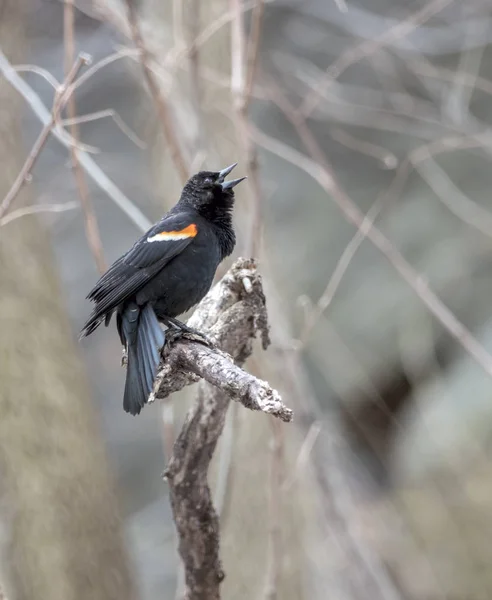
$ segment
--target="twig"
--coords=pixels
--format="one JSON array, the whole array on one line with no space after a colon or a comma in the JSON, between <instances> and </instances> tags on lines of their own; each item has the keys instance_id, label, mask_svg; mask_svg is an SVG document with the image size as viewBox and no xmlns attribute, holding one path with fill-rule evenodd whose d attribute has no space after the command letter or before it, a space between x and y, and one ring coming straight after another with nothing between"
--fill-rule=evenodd
<instances>
[{"instance_id":1,"label":"twig","mask_svg":"<svg viewBox=\"0 0 492 600\"><path fill-rule=\"evenodd\" d=\"M102 244L97 221L89 194L88 186L79 162L78 151L75 146L71 146L70 150L72 163L80 200L84 215L85 230L89 246L100 274L105 272L106 266ZM64 44L66 77L68 77L70 66L73 62L74 52L74 7L73 0L65 0L64 7ZM74 119L76 115L75 95L71 93L67 103L67 112L70 119ZM78 127L76 123L72 123L69 127L72 138L77 142L79 138Z\"/></svg>"},{"instance_id":2,"label":"twig","mask_svg":"<svg viewBox=\"0 0 492 600\"><path fill-rule=\"evenodd\" d=\"M327 575L325 581L334 598L377 598L383 600L401 600L401 596L396 589L391 578L376 551L361 533L357 525L359 515L352 487L349 482L346 466L347 449L346 440L341 436L333 419L326 419L313 393L311 383L302 366L299 354L291 351L283 351L272 355L276 370L284 382L285 394L296 408L297 420L301 427L308 428L314 423L323 422L318 434L311 464L314 469L318 483L326 497L322 503L324 518L320 518L319 523L323 538L340 549L346 568L340 569L338 565L324 564L322 573ZM281 309L280 299L273 289L269 299L269 304L273 304L272 317L272 328L275 333L273 343L285 349L290 343L289 326Z\"/></svg>"},{"instance_id":3,"label":"twig","mask_svg":"<svg viewBox=\"0 0 492 600\"><path fill-rule=\"evenodd\" d=\"M217 600L220 596L220 584L224 577L219 554L219 522L213 506L207 480L207 473L212 456L223 427L225 416L231 396L249 408L264 410L289 422L293 414L282 404L279 395L265 383L239 368L252 352L252 342L259 331L265 349L269 342L265 300L261 283L254 261L239 259L200 304L188 324L200 330L213 340L222 350L218 351L190 341L182 341L174 344L160 371L156 391L156 397L165 396L196 380L197 373L218 388L204 383L200 383L198 399L186 418L185 424L175 443L174 453L165 475L169 483L171 502L179 538L179 551L185 567L185 597L189 600ZM247 292L242 282L246 277L251 284L251 290Z\"/></svg>"},{"instance_id":4,"label":"twig","mask_svg":"<svg viewBox=\"0 0 492 600\"><path fill-rule=\"evenodd\" d=\"M0 227L4 226L13 221L26 215L47 212L57 213L75 209L79 206L78 202L69 202L62 204L42 204L24 207L16 210L11 211L6 215L0 219Z\"/></svg>"},{"instance_id":5,"label":"twig","mask_svg":"<svg viewBox=\"0 0 492 600\"><path fill-rule=\"evenodd\" d=\"M231 10L222 14L214 21L209 24L197 37L194 42L194 46L198 48L205 44L216 33L223 27L235 19L235 10ZM180 52L171 51L166 58L165 65L178 65L181 60L185 57L187 52L189 52L189 47ZM241 4L241 11L244 12L251 10L256 6L258 0L248 0ZM273 2L276 0L263 0L264 4Z\"/></svg>"},{"instance_id":6,"label":"twig","mask_svg":"<svg viewBox=\"0 0 492 600\"><path fill-rule=\"evenodd\" d=\"M108 117L112 119L117 126L135 145L141 149L146 149L147 146L145 142L139 138L135 132L127 125L115 110L111 109L106 109L98 111L89 114L81 115L71 118L60 119L60 124L64 126L75 124L80 124L89 122Z\"/></svg>"},{"instance_id":7,"label":"twig","mask_svg":"<svg viewBox=\"0 0 492 600\"><path fill-rule=\"evenodd\" d=\"M133 42L140 52L140 60L146 82L158 113L164 136L169 146L171 157L178 171L179 177L184 184L189 175L189 170L178 139L175 132L172 121L169 108L160 91L159 86L149 65L150 56L142 37L134 4L134 0L126 0L128 17Z\"/></svg>"},{"instance_id":8,"label":"twig","mask_svg":"<svg viewBox=\"0 0 492 600\"><path fill-rule=\"evenodd\" d=\"M407 262L403 256L377 228L373 226L366 231L365 235L371 242L387 259L437 319L489 375L492 376L492 357L473 335L457 318L432 290L426 280ZM312 135L303 122L297 120L294 125L302 137L304 143L309 145L309 150L316 158L311 158L257 130L253 131L254 138L260 145L310 174L318 183L334 200L347 220L361 230L364 225L364 216L357 207L343 191L335 180L333 172L326 164L326 160ZM320 165L318 158L322 161Z\"/></svg>"},{"instance_id":9,"label":"twig","mask_svg":"<svg viewBox=\"0 0 492 600\"><path fill-rule=\"evenodd\" d=\"M326 71L325 75L316 87L305 99L300 107L299 111L304 117L308 117L316 107L322 95L332 80L338 77L351 65L359 60L372 54L385 45L395 39L407 36L412 31L418 26L430 19L432 16L439 12L446 6L455 0L433 0L416 12L389 29L381 35L372 40L365 41L343 53Z\"/></svg>"},{"instance_id":10,"label":"twig","mask_svg":"<svg viewBox=\"0 0 492 600\"><path fill-rule=\"evenodd\" d=\"M230 505L229 501L235 465L232 460L235 440L235 433L237 430L237 415L238 405L234 404L228 408L222 436L220 442L216 482L213 497L217 513L222 520L226 515L227 509Z\"/></svg>"},{"instance_id":11,"label":"twig","mask_svg":"<svg viewBox=\"0 0 492 600\"><path fill-rule=\"evenodd\" d=\"M246 246L246 253L250 256L257 256L259 250L261 239L262 209L262 195L259 174L257 149L253 143L249 131L249 124L247 110L249 100L248 91L246 87L246 76L254 80L254 73L245 73L245 59L246 43L244 31L244 10L240 0L231 0L231 5L234 18L232 25L231 48L231 87L236 115L236 123L239 141L242 145L247 162L246 167L252 195L252 213ZM251 47L251 55L257 55L260 39L259 34L254 40L256 47ZM256 60L249 65L250 69L256 68Z\"/></svg>"},{"instance_id":12,"label":"twig","mask_svg":"<svg viewBox=\"0 0 492 600\"><path fill-rule=\"evenodd\" d=\"M456 71L442 67L437 68L430 63L419 60L411 60L408 63L415 72L420 74L425 77L453 82L456 78ZM460 73L460 84L471 88L475 87L488 94L492 95L492 81L486 78L463 72L464 73Z\"/></svg>"},{"instance_id":13,"label":"twig","mask_svg":"<svg viewBox=\"0 0 492 600\"><path fill-rule=\"evenodd\" d=\"M462 194L444 172L425 171L422 164L433 156L458 149L480 147L485 144L477 137L450 136L421 146L412 151L406 159L402 161L387 191L379 197L365 216L363 226L358 230L344 250L326 287L315 307L310 310L306 316L305 323L296 346L297 351L302 350L317 322L330 305L348 267L365 237L365 233L372 225L389 199L397 197L401 192L410 172L412 166L419 171L442 201L460 218L468 224L476 228L486 235L492 236L492 216L490 212L478 205ZM450 199L454 190L463 204L457 204L455 200ZM439 167L434 161L434 167Z\"/></svg>"},{"instance_id":14,"label":"twig","mask_svg":"<svg viewBox=\"0 0 492 600\"><path fill-rule=\"evenodd\" d=\"M130 199L126 197L114 183L99 167L88 154L79 150L79 162L89 176L127 216L141 231L146 231L152 226L152 222L146 217ZM15 71L3 53L0 50L0 71L6 79L24 98L40 121L46 126L50 123L51 115L49 111L35 92ZM52 130L53 136L67 148L74 144L73 138L59 125L55 125ZM71 90L76 89L76 85L71 87Z\"/></svg>"},{"instance_id":15,"label":"twig","mask_svg":"<svg viewBox=\"0 0 492 600\"><path fill-rule=\"evenodd\" d=\"M245 110L247 111L252 94L257 68L261 38L261 34L264 9L264 0L256 0L255 6L253 7L251 29L248 40L247 51L247 63L246 67L247 77L244 93L245 97Z\"/></svg>"},{"instance_id":16,"label":"twig","mask_svg":"<svg viewBox=\"0 0 492 600\"><path fill-rule=\"evenodd\" d=\"M471 5L463 4L461 8L466 28L464 34L464 46L456 70L453 85L449 92L443 95L443 111L450 118L452 122L458 125L464 125L469 119L469 106L475 85L467 86L464 82L464 78L472 79L477 77L480 70L483 54L487 45L486 36L489 27L486 20L480 22L478 30L476 26L472 26L467 17ZM478 40L476 38L485 40L482 47L474 48L467 48L467 42L472 39Z\"/></svg>"},{"instance_id":17,"label":"twig","mask_svg":"<svg viewBox=\"0 0 492 600\"><path fill-rule=\"evenodd\" d=\"M391 152L381 146L365 140L359 140L346 132L338 128L330 130L330 134L333 139L346 147L376 159L386 169L395 169L398 165L398 158Z\"/></svg>"},{"instance_id":18,"label":"twig","mask_svg":"<svg viewBox=\"0 0 492 600\"><path fill-rule=\"evenodd\" d=\"M430 103L408 95L399 95L380 92L366 86L347 84L341 84L335 80L331 80L331 89L320 91L321 97L327 101L318 106L318 112L311 117L323 120L331 120L367 128L392 131L426 139L434 139L436 131L455 129L443 123L441 114ZM294 64L298 65L295 70L296 78L308 88L306 95L316 87L325 74L322 70L314 67L306 60L301 60L293 54L284 59L291 72ZM386 107L389 99L394 108ZM406 100L403 106L401 101L402 96ZM416 122L408 122L410 118ZM364 104L359 100L364 98Z\"/></svg>"},{"instance_id":19,"label":"twig","mask_svg":"<svg viewBox=\"0 0 492 600\"><path fill-rule=\"evenodd\" d=\"M289 493L300 474L305 468L308 462L309 457L311 453L322 428L321 424L315 420L309 428L301 447L294 467L288 479L283 482L282 489L283 493Z\"/></svg>"},{"instance_id":20,"label":"twig","mask_svg":"<svg viewBox=\"0 0 492 600\"><path fill-rule=\"evenodd\" d=\"M265 592L264 596L265 600L276 600L278 597L278 593L281 574L282 560L282 544L281 511L282 504L284 476L284 445L283 431L279 422L272 420L271 424L272 438L270 442L271 446L270 468L269 479L269 509L268 513L269 535L269 545L267 573Z\"/></svg>"},{"instance_id":21,"label":"twig","mask_svg":"<svg viewBox=\"0 0 492 600\"><path fill-rule=\"evenodd\" d=\"M307 342L311 333L321 317L330 305L350 264L365 238L366 234L373 225L376 219L390 200L398 197L402 190L408 176L410 164L408 160L404 160L401 164L386 192L378 197L365 216L363 224L356 232L343 252L323 292L315 306L306 315L304 326L299 337L299 341L295 348L298 353L303 349Z\"/></svg>"},{"instance_id":22,"label":"twig","mask_svg":"<svg viewBox=\"0 0 492 600\"><path fill-rule=\"evenodd\" d=\"M13 67L16 72L31 72L37 74L43 78L56 90L61 86L60 82L47 70L43 68L36 65L30 64L18 64Z\"/></svg>"},{"instance_id":23,"label":"twig","mask_svg":"<svg viewBox=\"0 0 492 600\"><path fill-rule=\"evenodd\" d=\"M70 92L69 87L72 82L83 65L87 64L88 58L86 54L81 54L74 63L65 80L55 95L52 108L51 117L41 132L32 148L30 153L22 168L9 191L3 200L0 209L0 218L5 214L21 189L25 182L29 177L42 149L48 139L51 132L55 126L59 114L69 97Z\"/></svg>"},{"instance_id":24,"label":"twig","mask_svg":"<svg viewBox=\"0 0 492 600\"><path fill-rule=\"evenodd\" d=\"M195 42L201 23L201 12L203 4L200 0L189 0L186 13L186 34L187 52L186 52L188 68L186 75L189 83L191 106L195 116L196 126L191 143L194 153L193 159L190 166L190 171L195 172L199 170L207 157L207 141L204 128L205 119L203 98L202 73L203 66L200 57L200 49Z\"/></svg>"},{"instance_id":25,"label":"twig","mask_svg":"<svg viewBox=\"0 0 492 600\"><path fill-rule=\"evenodd\" d=\"M73 83L73 87L74 91L76 89L85 83L99 71L103 68L123 58L139 58L141 51L136 48L121 48L114 53L102 59L93 65Z\"/></svg>"},{"instance_id":26,"label":"twig","mask_svg":"<svg viewBox=\"0 0 492 600\"><path fill-rule=\"evenodd\" d=\"M434 161L429 153L427 159L413 162L412 163L415 168L440 200L454 214L465 223L479 231L486 236L492 237L492 212L481 206L472 200L462 192L440 166Z\"/></svg>"}]
</instances>

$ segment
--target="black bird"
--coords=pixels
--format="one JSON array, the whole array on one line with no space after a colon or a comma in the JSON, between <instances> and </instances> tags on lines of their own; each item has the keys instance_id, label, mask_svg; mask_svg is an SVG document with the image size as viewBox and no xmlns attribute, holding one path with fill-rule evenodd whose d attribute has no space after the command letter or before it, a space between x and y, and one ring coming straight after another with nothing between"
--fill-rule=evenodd
<instances>
[{"instance_id":1,"label":"black bird","mask_svg":"<svg viewBox=\"0 0 492 600\"><path fill-rule=\"evenodd\" d=\"M210 289L219 263L233 252L236 240L232 222L232 211L234 203L234 187L246 177L225 182L225 177L234 169L236 163L218 172L202 171L191 177L185 185L178 203L155 225L134 244L132 248L116 261L99 280L87 297L95 306L81 333L81 338L91 334L103 321L107 327L115 310L118 333L127 353L127 370L123 404L124 410L134 415L139 414L151 393L159 362L160 352L166 341L165 333L158 322L181 332L190 330L175 318L197 304Z\"/></svg>"}]
</instances>

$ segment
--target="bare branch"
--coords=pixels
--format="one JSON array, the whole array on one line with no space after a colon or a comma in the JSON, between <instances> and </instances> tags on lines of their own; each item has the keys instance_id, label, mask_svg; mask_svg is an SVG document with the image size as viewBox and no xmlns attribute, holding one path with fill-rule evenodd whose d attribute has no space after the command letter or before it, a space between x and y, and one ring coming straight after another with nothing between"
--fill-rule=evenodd
<instances>
[{"instance_id":1,"label":"bare branch","mask_svg":"<svg viewBox=\"0 0 492 600\"><path fill-rule=\"evenodd\" d=\"M348 148L374 158L379 161L382 167L386 169L395 169L398 165L398 159L395 154L380 146L365 140L360 140L338 128L336 128L330 131L330 134L333 139Z\"/></svg>"},{"instance_id":2,"label":"bare branch","mask_svg":"<svg viewBox=\"0 0 492 600\"><path fill-rule=\"evenodd\" d=\"M231 10L220 15L220 17L208 24L206 28L198 35L194 42L194 47L198 48L204 44L223 27L234 20L235 16L235 11ZM166 58L166 64L174 64L179 62L190 51L190 47L176 53L176 49L170 52ZM257 5L258 0L248 0L241 4L241 11L243 13L252 9ZM271 3L276 0L263 0L264 3Z\"/></svg>"},{"instance_id":3,"label":"bare branch","mask_svg":"<svg viewBox=\"0 0 492 600\"><path fill-rule=\"evenodd\" d=\"M141 51L136 48L120 48L114 53L102 59L93 65L73 83L73 88L74 90L81 86L89 79L95 75L99 70L123 58L139 58Z\"/></svg>"},{"instance_id":4,"label":"bare branch","mask_svg":"<svg viewBox=\"0 0 492 600\"><path fill-rule=\"evenodd\" d=\"M157 110L165 138L169 146L172 159L176 167L182 182L186 181L189 175L189 169L181 148L180 143L173 126L170 110L159 88L159 86L149 65L150 55L142 37L134 4L134 0L126 0L129 24L134 44L140 52L140 59L145 79Z\"/></svg>"},{"instance_id":5,"label":"bare branch","mask_svg":"<svg viewBox=\"0 0 492 600\"><path fill-rule=\"evenodd\" d=\"M492 212L481 206L464 194L446 173L433 159L429 153L426 160L419 160L412 163L415 168L437 196L441 202L446 205L451 212L464 222L473 227L488 237L492 237Z\"/></svg>"},{"instance_id":6,"label":"bare branch","mask_svg":"<svg viewBox=\"0 0 492 600\"><path fill-rule=\"evenodd\" d=\"M277 600L278 594L282 564L282 538L281 515L281 502L283 491L283 486L285 477L284 470L284 454L285 446L283 436L283 432L280 425L277 421L272 421L271 426L272 434L270 463L269 486L269 545L267 578L265 592L264 596L265 600Z\"/></svg>"},{"instance_id":7,"label":"bare branch","mask_svg":"<svg viewBox=\"0 0 492 600\"><path fill-rule=\"evenodd\" d=\"M222 431L230 398L237 400L248 408L265 411L287 421L292 420L292 412L283 405L277 392L266 383L243 371L239 366L251 355L254 337L260 332L264 349L269 343L266 309L261 280L253 260L239 259L201 303L190 320L189 325L200 330L214 341L222 350L211 349L196 342L183 340L174 344L160 371L156 389L156 397L163 397L197 380L198 375L216 387L204 382L200 383L198 399L186 418L185 424L175 444L173 456L165 473L170 487L171 502L179 538L179 551L184 564L186 586L185 597L189 600L205 600L218 599L220 584L224 577L219 556L219 524L207 480L207 474L212 455ZM243 285L246 278L252 287Z\"/></svg>"},{"instance_id":8,"label":"bare branch","mask_svg":"<svg viewBox=\"0 0 492 600\"><path fill-rule=\"evenodd\" d=\"M80 151L79 156L80 163L89 176L127 216L141 231L147 231L153 224L140 210L115 184L99 167L88 154ZM3 53L0 50L0 71L7 80L24 98L40 121L46 126L51 121L51 114L39 97L34 91L16 72ZM74 144L73 138L59 125L55 125L52 130L53 136L67 148ZM71 92L78 87L76 83L81 81L82 75L71 88Z\"/></svg>"},{"instance_id":9,"label":"bare branch","mask_svg":"<svg viewBox=\"0 0 492 600\"><path fill-rule=\"evenodd\" d=\"M80 200L84 215L85 229L88 244L100 274L104 273L106 269L106 263L104 257L103 248L97 221L89 194L89 190L80 164L76 147L72 145L70 149L72 164ZM70 70L70 66L73 62L74 52L74 7L73 0L65 0L64 7L64 44L66 77L68 78ZM69 118L74 119L76 115L76 106L73 92L68 99L67 106L67 110ZM70 132L73 139L77 142L79 137L78 128L76 123L70 124Z\"/></svg>"},{"instance_id":10,"label":"bare branch","mask_svg":"<svg viewBox=\"0 0 492 600\"><path fill-rule=\"evenodd\" d=\"M146 143L138 137L136 133L129 127L115 110L111 109L106 109L98 111L89 114L81 115L71 118L60 119L60 123L64 126L86 123L104 118L111 118L120 130L138 147L143 150L147 147Z\"/></svg>"},{"instance_id":11,"label":"bare branch","mask_svg":"<svg viewBox=\"0 0 492 600\"><path fill-rule=\"evenodd\" d=\"M251 256L257 256L261 240L262 202L262 195L259 175L257 150L251 139L247 110L251 88L246 87L246 77L254 81L254 71L252 71L256 66L256 61L249 63L250 73L246 72L246 42L244 28L244 7L239 0L231 0L232 11L234 15L231 40L231 86L236 114L236 124L238 141L242 144L247 163L246 165L249 183L252 194L252 214L249 229L248 239L246 245L246 253ZM253 40L256 45L250 51L253 56L258 52L258 46L260 42L259 32L257 37Z\"/></svg>"},{"instance_id":12,"label":"bare branch","mask_svg":"<svg viewBox=\"0 0 492 600\"><path fill-rule=\"evenodd\" d=\"M245 90L245 109L247 109L251 99L257 67L260 46L262 25L264 10L264 0L257 0L252 12L252 20L250 36L249 36L247 48L247 64L246 68L247 72L247 78Z\"/></svg>"},{"instance_id":13,"label":"bare branch","mask_svg":"<svg viewBox=\"0 0 492 600\"><path fill-rule=\"evenodd\" d=\"M454 0L433 0L416 12L389 29L384 33L373 40L365 41L355 47L350 49L344 53L336 60L332 64L327 70L325 75L313 92L306 97L300 108L300 112L304 117L308 117L316 107L322 95L332 80L338 77L351 65L363 58L375 52L388 43L398 38L405 37L418 26L425 22L448 5Z\"/></svg>"},{"instance_id":14,"label":"bare branch","mask_svg":"<svg viewBox=\"0 0 492 600\"><path fill-rule=\"evenodd\" d=\"M457 76L455 71L441 67L437 68L429 62L424 62L421 59L417 60L409 60L407 65L411 66L412 70L420 74L425 77L454 82ZM475 87L488 94L492 95L492 81L486 78L473 74L462 72L459 76L461 85L473 88Z\"/></svg>"},{"instance_id":15,"label":"bare branch","mask_svg":"<svg viewBox=\"0 0 492 600\"><path fill-rule=\"evenodd\" d=\"M190 341L183 341L177 343L160 373L159 388L156 396L163 399L188 384L195 383L198 376L225 393L232 399L239 402L251 410L260 411L273 415L286 422L291 422L293 413L281 403L280 395L265 382L251 375L235 365L230 356L216 349L209 348L198 342ZM176 371L181 372L176 377Z\"/></svg>"},{"instance_id":16,"label":"bare branch","mask_svg":"<svg viewBox=\"0 0 492 600\"><path fill-rule=\"evenodd\" d=\"M6 215L0 219L0 227L4 226L13 221L24 216L45 212L57 213L75 209L79 207L78 202L67 202L62 204L42 204L29 206L11 211Z\"/></svg>"},{"instance_id":17,"label":"bare branch","mask_svg":"<svg viewBox=\"0 0 492 600\"><path fill-rule=\"evenodd\" d=\"M416 271L405 259L399 251L381 231L373 226L363 233L379 251L383 254L436 318L488 374L492 377L492 357L489 353L432 290L425 278ZM309 145L309 151L315 156L311 158L257 130L253 131L254 139L263 147L297 166L312 176L327 193L331 196L338 206L346 219L360 230L364 228L364 216L359 209L344 192L335 180L334 175L316 141L303 121L299 119L294 119L293 124L306 145Z\"/></svg>"},{"instance_id":18,"label":"bare branch","mask_svg":"<svg viewBox=\"0 0 492 600\"><path fill-rule=\"evenodd\" d=\"M42 149L48 139L51 132L55 126L59 114L70 95L70 85L83 65L87 64L87 56L81 53L73 65L64 82L55 95L50 119L41 132L22 168L9 191L0 205L0 218L5 214L20 191L25 182L29 177Z\"/></svg>"},{"instance_id":19,"label":"bare branch","mask_svg":"<svg viewBox=\"0 0 492 600\"><path fill-rule=\"evenodd\" d=\"M19 73L22 72L31 72L38 75L43 78L56 90L61 86L60 82L47 70L43 68L36 65L30 64L21 64L19 65L15 65L14 70Z\"/></svg>"}]
</instances>

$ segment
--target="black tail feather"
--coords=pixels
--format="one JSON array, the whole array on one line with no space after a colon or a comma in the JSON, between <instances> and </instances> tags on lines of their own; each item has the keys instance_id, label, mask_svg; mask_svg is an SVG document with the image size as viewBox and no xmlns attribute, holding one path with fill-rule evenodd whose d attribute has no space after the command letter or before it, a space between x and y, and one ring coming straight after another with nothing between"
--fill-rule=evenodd
<instances>
[{"instance_id":1,"label":"black tail feather","mask_svg":"<svg viewBox=\"0 0 492 600\"><path fill-rule=\"evenodd\" d=\"M79 339L83 339L83 338L88 336L92 333L98 328L101 323L101 318L93 312L85 324L81 331L79 335Z\"/></svg>"},{"instance_id":2,"label":"black tail feather","mask_svg":"<svg viewBox=\"0 0 492 600\"><path fill-rule=\"evenodd\" d=\"M142 379L139 364L136 344L128 346L127 369L124 394L123 405L125 411L133 415L138 415L148 399L148 395L146 386Z\"/></svg>"},{"instance_id":3,"label":"black tail feather","mask_svg":"<svg viewBox=\"0 0 492 600\"><path fill-rule=\"evenodd\" d=\"M133 415L138 415L146 402L152 390L160 358L160 352L165 342L165 336L151 306L147 305L141 309L133 305L128 307L121 317L121 323L122 331L127 342L128 352L128 363L123 405L125 411Z\"/></svg>"}]
</instances>

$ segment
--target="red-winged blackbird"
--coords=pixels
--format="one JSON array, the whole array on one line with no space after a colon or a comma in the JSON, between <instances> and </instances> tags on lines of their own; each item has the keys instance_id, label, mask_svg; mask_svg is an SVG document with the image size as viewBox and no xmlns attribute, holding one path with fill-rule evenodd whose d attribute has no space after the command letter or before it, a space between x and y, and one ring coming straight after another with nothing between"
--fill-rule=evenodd
<instances>
[{"instance_id":1,"label":"red-winged blackbird","mask_svg":"<svg viewBox=\"0 0 492 600\"><path fill-rule=\"evenodd\" d=\"M127 352L127 370L123 406L125 411L134 415L139 414L149 397L158 368L160 353L166 339L159 322L182 332L190 331L186 326L175 318L197 304L210 290L218 264L233 251L236 241L232 221L234 194L233 188L245 178L241 178L225 182L225 178L235 167L236 163L218 172L204 171L192 176L184 186L179 202L155 225L133 245L131 249L115 262L99 280L87 297L96 304L81 333L81 338L90 334L104 321L108 325L115 310L119 337Z\"/></svg>"}]
</instances>

